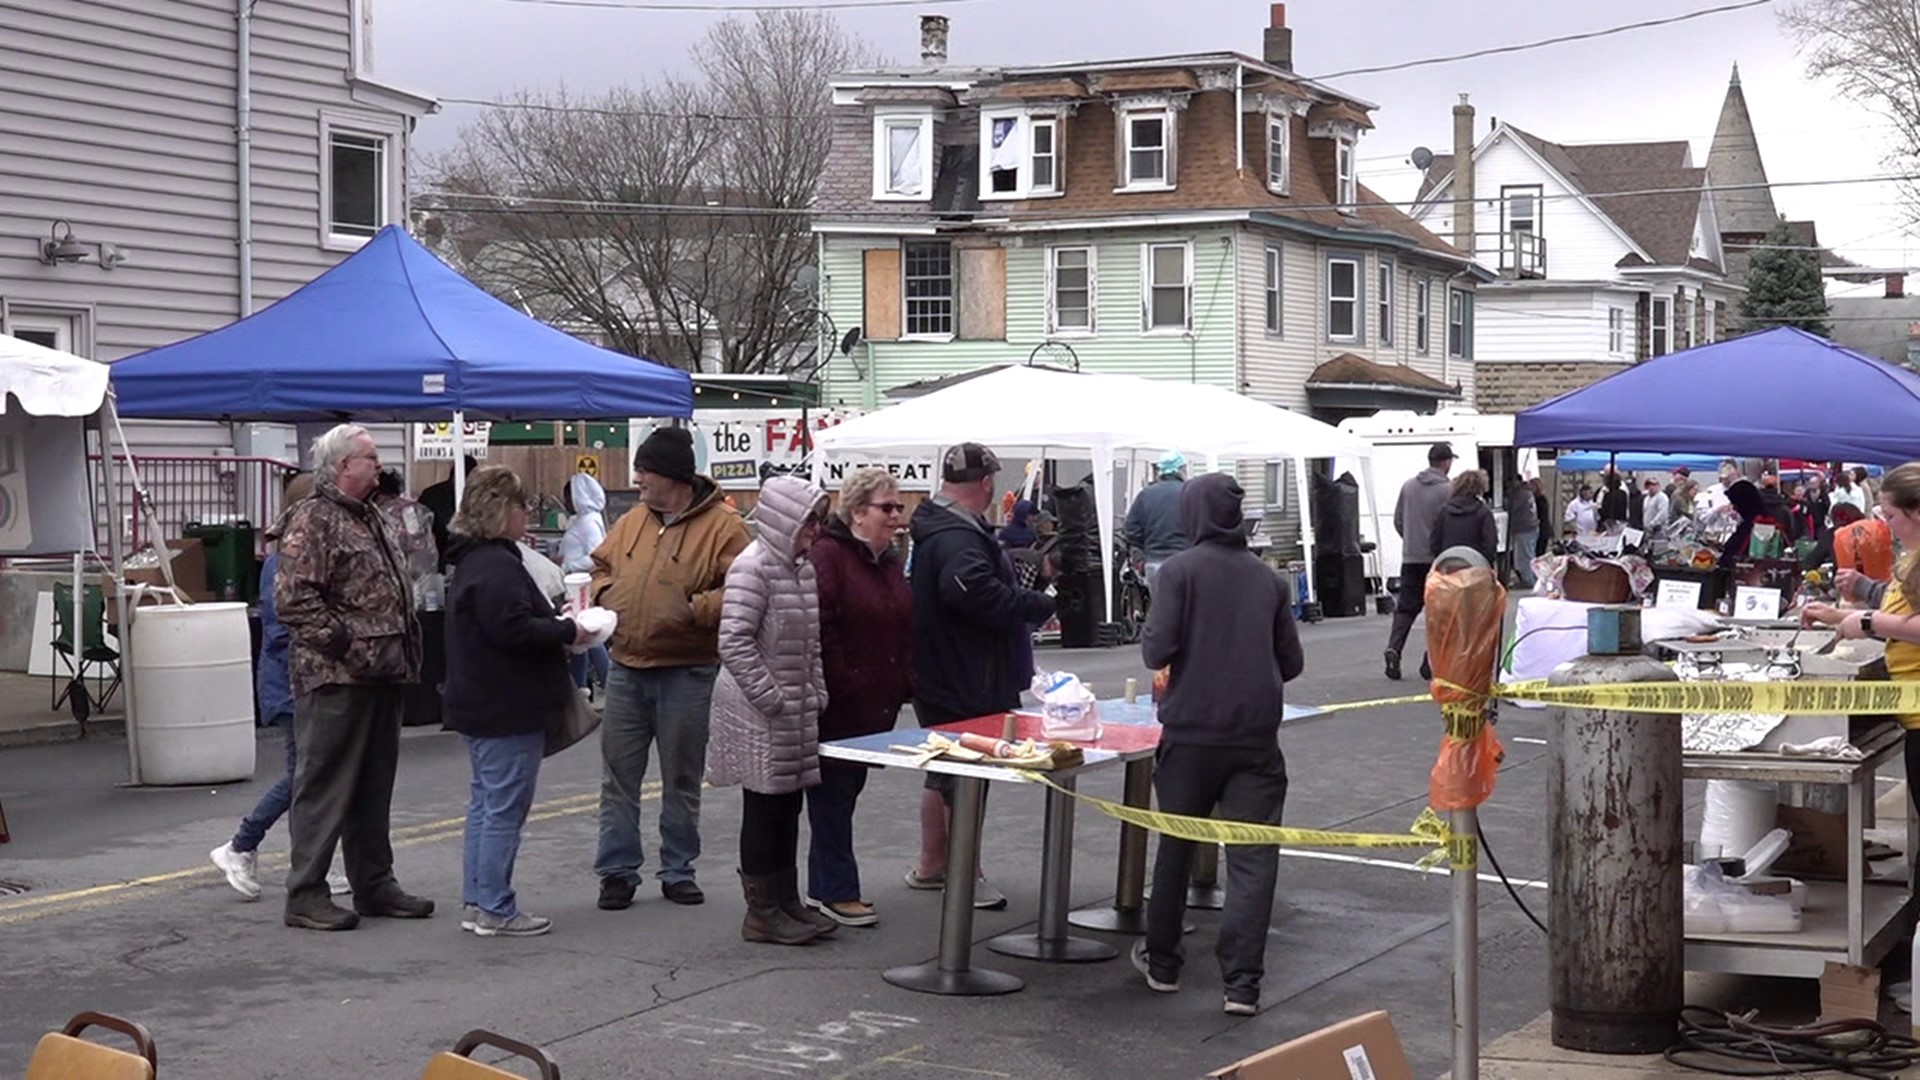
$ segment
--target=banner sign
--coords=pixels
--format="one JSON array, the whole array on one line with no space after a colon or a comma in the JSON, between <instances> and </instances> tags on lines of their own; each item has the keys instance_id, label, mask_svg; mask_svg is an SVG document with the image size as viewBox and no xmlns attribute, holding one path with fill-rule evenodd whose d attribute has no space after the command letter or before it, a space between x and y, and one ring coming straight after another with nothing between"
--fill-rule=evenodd
<instances>
[{"instance_id":1,"label":"banner sign","mask_svg":"<svg viewBox=\"0 0 1920 1080\"><path fill-rule=\"evenodd\" d=\"M413 429L414 461L442 460L449 461L454 459L452 423L448 422L414 423ZM462 436L465 452L477 458L486 458L492 422L476 421L464 423Z\"/></svg>"},{"instance_id":2,"label":"banner sign","mask_svg":"<svg viewBox=\"0 0 1920 1080\"><path fill-rule=\"evenodd\" d=\"M811 459L801 409L746 410L695 410L692 422L697 470L728 490L758 490L767 479L785 474L811 479ZM828 457L822 484L832 491L852 472L869 466L885 469L897 478L902 491L929 492L935 487L934 457L894 457L839 452ZM805 423L816 433L860 414L863 410L845 409L808 410ZM636 448L647 434L668 421L638 420L631 425L630 446Z\"/></svg>"}]
</instances>

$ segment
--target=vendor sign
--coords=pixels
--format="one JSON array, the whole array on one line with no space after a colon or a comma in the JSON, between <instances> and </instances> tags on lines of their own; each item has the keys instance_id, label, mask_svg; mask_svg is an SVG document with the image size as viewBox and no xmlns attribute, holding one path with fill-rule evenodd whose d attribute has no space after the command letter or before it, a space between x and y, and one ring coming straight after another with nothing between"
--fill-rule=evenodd
<instances>
[{"instance_id":1,"label":"vendor sign","mask_svg":"<svg viewBox=\"0 0 1920 1080\"><path fill-rule=\"evenodd\" d=\"M451 461L454 457L453 425L449 422L417 423L413 425L414 461L440 460ZM463 427L462 440L465 452L478 457L485 457L492 423L485 421L466 422Z\"/></svg>"},{"instance_id":2,"label":"vendor sign","mask_svg":"<svg viewBox=\"0 0 1920 1080\"><path fill-rule=\"evenodd\" d=\"M765 410L695 410L691 425L695 435L696 469L728 490L758 490L767 479L781 475L812 476L807 428L817 432L861 414L862 410L842 409L808 410L804 416L799 409ZM823 484L835 490L851 471L866 467L880 467L895 475L903 491L929 492L935 487L934 459L856 454L834 454L828 459ZM630 432L630 445L638 446L648 433L668 420L634 420Z\"/></svg>"}]
</instances>

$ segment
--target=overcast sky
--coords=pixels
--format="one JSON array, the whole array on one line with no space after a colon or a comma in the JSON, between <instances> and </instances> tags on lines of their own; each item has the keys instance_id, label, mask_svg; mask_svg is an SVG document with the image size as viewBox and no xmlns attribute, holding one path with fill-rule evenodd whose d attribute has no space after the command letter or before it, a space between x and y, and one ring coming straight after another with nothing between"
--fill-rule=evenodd
<instances>
[{"instance_id":1,"label":"overcast sky","mask_svg":"<svg viewBox=\"0 0 1920 1080\"><path fill-rule=\"evenodd\" d=\"M1450 150L1450 110L1459 92L1471 94L1483 137L1495 116L1560 143L1688 138L1701 165L1736 61L1769 176L1774 183L1883 175L1889 126L1804 77L1792 43L1779 29L1772 5L1509 55L1334 80L1335 86L1380 105L1360 147L1363 181L1388 198L1410 199L1418 177L1405 160L1416 145ZM721 14L598 9L496 0L375 0L376 68L391 81L443 96L489 97L519 88L595 90L688 70L687 51ZM1712 0L1619 0L1595 6L1516 0L1297 0L1287 6L1297 71L1313 76L1579 32L1715 6ZM1269 5L1245 0L1115 4L1109 0L970 0L927 8L951 17L950 60L955 63L988 65L1232 50L1259 56ZM1822 241L1864 264L1906 264L1920 246L1899 227L1890 184L1775 189L1775 204L1791 218L1815 218ZM839 11L841 22L898 61L918 59L918 6ZM450 105L420 128L423 145L443 148L476 112L472 106Z\"/></svg>"}]
</instances>

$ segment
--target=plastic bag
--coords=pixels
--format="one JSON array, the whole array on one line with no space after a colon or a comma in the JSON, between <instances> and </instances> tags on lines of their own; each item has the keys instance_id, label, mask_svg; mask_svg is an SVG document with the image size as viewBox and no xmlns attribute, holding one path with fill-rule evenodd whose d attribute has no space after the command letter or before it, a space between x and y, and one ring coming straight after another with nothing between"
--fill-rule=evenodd
<instances>
[{"instance_id":1,"label":"plastic bag","mask_svg":"<svg viewBox=\"0 0 1920 1080\"><path fill-rule=\"evenodd\" d=\"M585 644L568 645L569 652L577 654L606 643L617 627L618 620L616 611L596 606L562 618L572 618L577 626L583 628L592 636Z\"/></svg>"},{"instance_id":2,"label":"plastic bag","mask_svg":"<svg viewBox=\"0 0 1920 1080\"><path fill-rule=\"evenodd\" d=\"M1739 885L1725 879L1717 865L1685 867L1683 879L1683 904L1684 932L1688 935L1741 933L1795 933L1801 930L1801 914L1788 898L1756 895Z\"/></svg>"},{"instance_id":3,"label":"plastic bag","mask_svg":"<svg viewBox=\"0 0 1920 1080\"><path fill-rule=\"evenodd\" d=\"M1101 732L1094 695L1074 674L1063 672L1042 672L1035 675L1031 690L1041 701L1041 737L1048 740L1089 741L1098 740Z\"/></svg>"},{"instance_id":4,"label":"plastic bag","mask_svg":"<svg viewBox=\"0 0 1920 1080\"><path fill-rule=\"evenodd\" d=\"M1438 758L1430 774L1429 805L1438 812L1477 807L1492 795L1503 750L1487 719L1488 699L1501 639L1507 593L1487 568L1475 568L1428 574L1425 589L1428 652L1434 676L1429 688L1447 723Z\"/></svg>"}]
</instances>

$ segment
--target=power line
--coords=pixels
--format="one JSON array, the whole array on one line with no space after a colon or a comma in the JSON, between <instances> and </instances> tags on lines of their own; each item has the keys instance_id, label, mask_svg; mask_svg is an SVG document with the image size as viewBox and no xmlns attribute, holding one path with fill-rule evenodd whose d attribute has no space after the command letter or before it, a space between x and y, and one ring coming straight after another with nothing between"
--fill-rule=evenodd
<instances>
[{"instance_id":1,"label":"power line","mask_svg":"<svg viewBox=\"0 0 1920 1080\"><path fill-rule=\"evenodd\" d=\"M829 120L831 116L825 111L815 114L743 114L695 110L689 111L550 104L544 102L491 100L467 97L438 97L441 103L558 114L571 114L660 119L678 119L721 122L793 121Z\"/></svg>"},{"instance_id":2,"label":"power line","mask_svg":"<svg viewBox=\"0 0 1920 1080\"><path fill-rule=\"evenodd\" d=\"M620 10L680 12L744 12L888 8L910 6L920 7L947 6L976 2L976 0L815 0L811 2L791 4L738 2L697 3L668 0L504 0L504 2L537 5Z\"/></svg>"},{"instance_id":3,"label":"power line","mask_svg":"<svg viewBox=\"0 0 1920 1080\"><path fill-rule=\"evenodd\" d=\"M1597 30L1564 35L1530 42L1490 47L1457 54L1413 60L1384 65L1351 69L1311 77L1311 81L1322 82L1354 75L1390 72L1531 50L1554 45L1609 36L1631 31L1673 24L1718 14L1770 4L1773 0L1741 0L1737 2L1668 17L1617 25Z\"/></svg>"}]
</instances>

